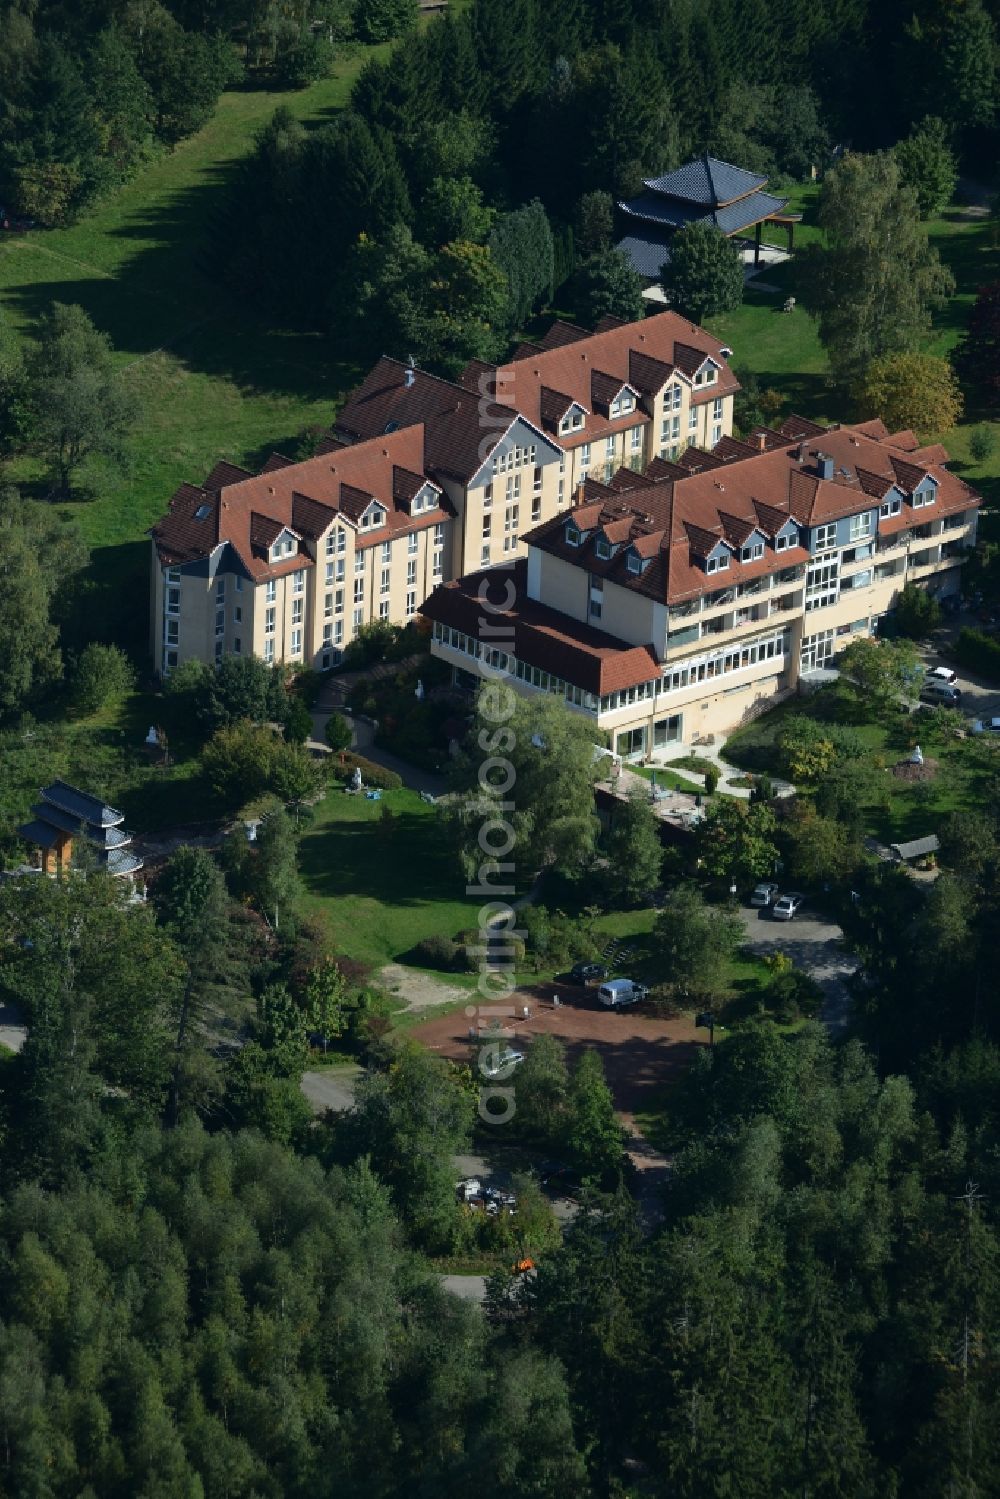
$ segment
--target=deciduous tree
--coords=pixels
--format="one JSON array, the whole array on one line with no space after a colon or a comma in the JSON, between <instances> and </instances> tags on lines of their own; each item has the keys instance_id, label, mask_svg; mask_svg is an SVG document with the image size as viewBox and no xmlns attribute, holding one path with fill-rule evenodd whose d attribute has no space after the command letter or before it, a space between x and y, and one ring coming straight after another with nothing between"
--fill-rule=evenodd
<instances>
[{"instance_id":1,"label":"deciduous tree","mask_svg":"<svg viewBox=\"0 0 1000 1499\"><path fill-rule=\"evenodd\" d=\"M826 246L807 246L800 258L797 285L802 302L819 320L819 331L837 380L854 384L872 359L913 349L930 325L930 313L954 290L954 279L929 243L919 217L915 193L901 183L898 163L887 153L865 156L847 153L824 180L819 218L826 235Z\"/></svg>"},{"instance_id":2,"label":"deciduous tree","mask_svg":"<svg viewBox=\"0 0 1000 1499\"><path fill-rule=\"evenodd\" d=\"M659 886L663 860L663 846L660 839L660 825L651 808L648 793L640 791L631 795L624 806L617 807L614 825L608 839L609 879L612 892L615 898L626 903L635 903Z\"/></svg>"},{"instance_id":3,"label":"deciduous tree","mask_svg":"<svg viewBox=\"0 0 1000 1499\"><path fill-rule=\"evenodd\" d=\"M872 361L864 370L855 393L858 416L863 420L880 417L891 432L912 428L925 441L933 434L946 432L956 424L962 414L962 397L952 367L946 359L922 352L907 352L885 355Z\"/></svg>"},{"instance_id":4,"label":"deciduous tree","mask_svg":"<svg viewBox=\"0 0 1000 1499\"><path fill-rule=\"evenodd\" d=\"M613 247L581 266L574 279L575 304L580 321L586 328L593 328L604 317L609 315L627 321L638 321L644 316L645 306L642 294L642 282L625 253Z\"/></svg>"},{"instance_id":5,"label":"deciduous tree","mask_svg":"<svg viewBox=\"0 0 1000 1499\"><path fill-rule=\"evenodd\" d=\"M743 928L739 917L727 911L709 906L694 886L684 885L671 892L655 924L654 932L667 983L679 997L694 999L716 996L724 984L727 964L743 937Z\"/></svg>"},{"instance_id":6,"label":"deciduous tree","mask_svg":"<svg viewBox=\"0 0 1000 1499\"><path fill-rule=\"evenodd\" d=\"M706 317L733 310L742 304L744 285L743 266L737 247L715 226L694 221L677 232L672 239L669 258L661 271L661 285L676 310L696 323L702 323Z\"/></svg>"},{"instance_id":7,"label":"deciduous tree","mask_svg":"<svg viewBox=\"0 0 1000 1499\"><path fill-rule=\"evenodd\" d=\"M926 219L931 217L950 201L957 178L957 167L955 155L951 149L947 127L941 119L928 115L909 137L896 145L894 153L900 172L901 182L915 192L921 216Z\"/></svg>"}]
</instances>

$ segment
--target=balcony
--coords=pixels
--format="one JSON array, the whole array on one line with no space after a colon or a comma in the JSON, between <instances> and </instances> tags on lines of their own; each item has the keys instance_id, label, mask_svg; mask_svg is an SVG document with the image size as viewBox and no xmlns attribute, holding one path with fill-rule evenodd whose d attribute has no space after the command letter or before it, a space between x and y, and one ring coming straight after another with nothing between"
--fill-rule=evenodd
<instances>
[{"instance_id":1,"label":"balcony","mask_svg":"<svg viewBox=\"0 0 1000 1499\"><path fill-rule=\"evenodd\" d=\"M908 543L910 536L910 532L901 532L896 534L878 538L876 549L879 555L905 547Z\"/></svg>"},{"instance_id":2,"label":"balcony","mask_svg":"<svg viewBox=\"0 0 1000 1499\"><path fill-rule=\"evenodd\" d=\"M771 586L771 580L769 576L765 576L747 584L740 585L737 590L737 597L740 599L758 596L769 591Z\"/></svg>"},{"instance_id":3,"label":"balcony","mask_svg":"<svg viewBox=\"0 0 1000 1499\"><path fill-rule=\"evenodd\" d=\"M770 614L773 615L801 610L803 605L803 598L801 593L797 591L792 593L785 594L770 601Z\"/></svg>"},{"instance_id":4,"label":"balcony","mask_svg":"<svg viewBox=\"0 0 1000 1499\"><path fill-rule=\"evenodd\" d=\"M696 624L684 629L668 633L666 641L666 648L668 653L698 641L700 637L700 627Z\"/></svg>"}]
</instances>

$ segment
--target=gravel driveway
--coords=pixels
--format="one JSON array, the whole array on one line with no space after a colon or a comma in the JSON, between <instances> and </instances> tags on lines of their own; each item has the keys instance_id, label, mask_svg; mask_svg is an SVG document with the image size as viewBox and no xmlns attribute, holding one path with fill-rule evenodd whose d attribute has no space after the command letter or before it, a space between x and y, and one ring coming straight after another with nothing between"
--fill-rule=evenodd
<instances>
[{"instance_id":1,"label":"gravel driveway","mask_svg":"<svg viewBox=\"0 0 1000 1499\"><path fill-rule=\"evenodd\" d=\"M353 1107L355 1088L362 1069L355 1066L340 1066L307 1071L302 1075L301 1088L316 1114L322 1114L329 1110L336 1112L347 1112Z\"/></svg>"},{"instance_id":2,"label":"gravel driveway","mask_svg":"<svg viewBox=\"0 0 1000 1499\"><path fill-rule=\"evenodd\" d=\"M857 967L856 960L844 949L842 931L836 923L814 913L805 905L801 914L786 923L774 920L766 910L745 909L741 912L747 936L747 947L762 958L780 950L820 985L824 994L822 1017L832 1035L836 1035L846 1027L851 999L844 981Z\"/></svg>"}]
</instances>

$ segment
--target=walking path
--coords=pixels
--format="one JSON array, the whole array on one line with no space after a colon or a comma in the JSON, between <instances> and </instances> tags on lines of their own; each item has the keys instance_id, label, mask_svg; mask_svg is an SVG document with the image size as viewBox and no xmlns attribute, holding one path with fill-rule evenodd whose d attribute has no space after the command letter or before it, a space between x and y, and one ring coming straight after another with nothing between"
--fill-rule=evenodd
<instances>
[{"instance_id":1,"label":"walking path","mask_svg":"<svg viewBox=\"0 0 1000 1499\"><path fill-rule=\"evenodd\" d=\"M717 768L720 776L718 790L737 798L748 800L751 794L749 788L736 786L732 782L746 776L747 772L722 759L728 735L716 734L711 745L689 744L678 744L654 751L652 764L669 768L672 763L692 755L711 761ZM774 797L788 797L796 794L794 785L778 777L770 776ZM678 774L693 776L697 773L678 767Z\"/></svg>"}]
</instances>

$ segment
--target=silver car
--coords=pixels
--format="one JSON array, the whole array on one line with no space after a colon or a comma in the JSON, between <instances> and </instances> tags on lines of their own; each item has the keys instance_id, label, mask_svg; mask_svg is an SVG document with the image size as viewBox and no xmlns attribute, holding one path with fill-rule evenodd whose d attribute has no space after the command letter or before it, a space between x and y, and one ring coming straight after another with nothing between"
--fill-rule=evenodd
<instances>
[{"instance_id":1,"label":"silver car","mask_svg":"<svg viewBox=\"0 0 1000 1499\"><path fill-rule=\"evenodd\" d=\"M769 882L761 882L755 888L750 897L750 906L757 908L764 908L771 905L777 896L779 888L777 884Z\"/></svg>"},{"instance_id":2,"label":"silver car","mask_svg":"<svg viewBox=\"0 0 1000 1499\"><path fill-rule=\"evenodd\" d=\"M790 892L779 897L772 907L772 915L774 919L782 921L792 920L803 904L804 897L798 893Z\"/></svg>"}]
</instances>

